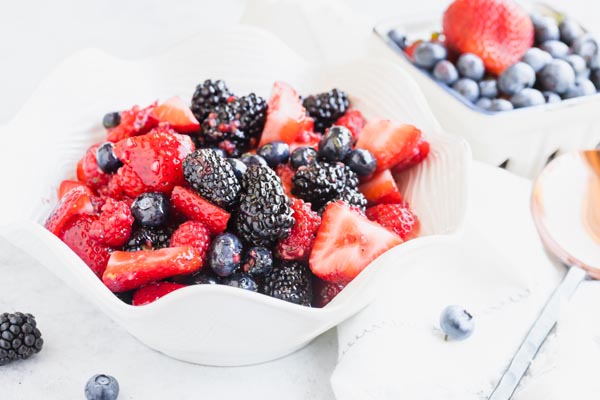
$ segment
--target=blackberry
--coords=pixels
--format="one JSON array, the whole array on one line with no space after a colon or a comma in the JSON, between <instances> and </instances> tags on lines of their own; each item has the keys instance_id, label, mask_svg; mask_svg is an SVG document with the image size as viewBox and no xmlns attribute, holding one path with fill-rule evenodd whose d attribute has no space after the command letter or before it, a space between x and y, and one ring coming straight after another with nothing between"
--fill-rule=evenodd
<instances>
[{"instance_id":1,"label":"blackberry","mask_svg":"<svg viewBox=\"0 0 600 400\"><path fill-rule=\"evenodd\" d=\"M256 165L250 165L242 178L242 191L240 196L239 209L235 220L237 229L242 239L256 246L263 246L267 247L288 236L295 222L289 199L285 193L280 179L273 170L266 166Z\"/></svg>"},{"instance_id":2,"label":"blackberry","mask_svg":"<svg viewBox=\"0 0 600 400\"><path fill-rule=\"evenodd\" d=\"M215 285L220 283L220 277L203 268L203 269L190 274L182 275L177 275L171 278L172 281L178 283L188 285L207 284L211 284Z\"/></svg>"},{"instance_id":3,"label":"blackberry","mask_svg":"<svg viewBox=\"0 0 600 400\"><path fill-rule=\"evenodd\" d=\"M367 204L367 200L363 194L355 188L345 187L343 191L337 196L332 199L324 205L319 209L319 214L323 213L327 205L331 202L342 201L361 210L364 214Z\"/></svg>"},{"instance_id":4,"label":"blackberry","mask_svg":"<svg viewBox=\"0 0 600 400\"><path fill-rule=\"evenodd\" d=\"M169 247L171 234L172 234L171 229L167 228L159 228L141 227L133 231L128 242L124 245L123 250L126 251L153 250Z\"/></svg>"},{"instance_id":5,"label":"blackberry","mask_svg":"<svg viewBox=\"0 0 600 400\"><path fill-rule=\"evenodd\" d=\"M272 271L265 276L263 283L261 287L261 292L269 296L300 305L307 306L311 305L313 295L312 278L309 268L304 263L293 261L279 261Z\"/></svg>"},{"instance_id":6,"label":"blackberry","mask_svg":"<svg viewBox=\"0 0 600 400\"><path fill-rule=\"evenodd\" d=\"M222 208L229 208L237 202L240 190L240 184L230 163L211 149L199 149L186 157L183 163L183 170L185 179L195 191L207 200Z\"/></svg>"},{"instance_id":7,"label":"blackberry","mask_svg":"<svg viewBox=\"0 0 600 400\"><path fill-rule=\"evenodd\" d=\"M42 350L43 344L43 340L41 337L41 333L37 327L36 321L34 315L17 312L15 313L6 313L0 314L0 366L5 365L17 359L26 359Z\"/></svg>"},{"instance_id":8,"label":"blackberry","mask_svg":"<svg viewBox=\"0 0 600 400\"><path fill-rule=\"evenodd\" d=\"M266 118L267 104L263 98L259 97L254 94L248 95L217 106L208 113L202 124L203 146L209 145L216 146L226 152L229 156L238 157L243 153L256 145L263 129Z\"/></svg>"},{"instance_id":9,"label":"blackberry","mask_svg":"<svg viewBox=\"0 0 600 400\"><path fill-rule=\"evenodd\" d=\"M292 179L293 184L292 193L307 202L310 202L315 210L318 209L327 202L341 195L346 187L352 188L356 188L358 184L358 177L350 168L341 163L315 162L308 165L299 167Z\"/></svg>"},{"instance_id":10,"label":"blackberry","mask_svg":"<svg viewBox=\"0 0 600 400\"><path fill-rule=\"evenodd\" d=\"M201 122L205 119L209 112L218 105L225 104L232 95L224 81L220 80L212 81L214 80L207 79L201 84L197 85L196 89L193 95L191 103L191 109L196 118Z\"/></svg>"},{"instance_id":11,"label":"blackberry","mask_svg":"<svg viewBox=\"0 0 600 400\"><path fill-rule=\"evenodd\" d=\"M325 129L329 127L340 117L345 113L349 106L349 101L346 93L337 89L330 90L332 91L306 97L303 101L303 105L308 113L314 120L314 127L315 131L323 133Z\"/></svg>"}]
</instances>

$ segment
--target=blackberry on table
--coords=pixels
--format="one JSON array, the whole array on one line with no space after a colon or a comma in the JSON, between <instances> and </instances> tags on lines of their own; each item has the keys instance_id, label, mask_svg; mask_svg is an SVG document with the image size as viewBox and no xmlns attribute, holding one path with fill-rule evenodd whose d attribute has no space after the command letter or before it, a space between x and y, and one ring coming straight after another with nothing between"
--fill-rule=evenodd
<instances>
[{"instance_id":1,"label":"blackberry on table","mask_svg":"<svg viewBox=\"0 0 600 400\"><path fill-rule=\"evenodd\" d=\"M196 89L193 95L191 103L191 109L198 121L202 122L206 117L210 111L218 105L225 104L232 95L223 80L213 80L207 79L201 84L197 85Z\"/></svg>"},{"instance_id":2,"label":"blackberry on table","mask_svg":"<svg viewBox=\"0 0 600 400\"><path fill-rule=\"evenodd\" d=\"M265 276L261 289L261 292L269 296L300 305L307 306L311 305L313 295L312 278L310 270L304 263L293 261L278 261L272 271Z\"/></svg>"},{"instance_id":3,"label":"blackberry on table","mask_svg":"<svg viewBox=\"0 0 600 400\"><path fill-rule=\"evenodd\" d=\"M43 346L43 341L34 316L30 314L24 314L20 312L14 313L6 313L0 314L0 367L18 359L26 359L36 353L40 352Z\"/></svg>"},{"instance_id":4,"label":"blackberry on table","mask_svg":"<svg viewBox=\"0 0 600 400\"><path fill-rule=\"evenodd\" d=\"M314 120L314 129L318 132L324 132L326 128L330 127L335 121L345 113L349 106L349 102L346 92L336 89L333 90L319 94L306 97L303 101L303 105L308 113Z\"/></svg>"},{"instance_id":5,"label":"blackberry on table","mask_svg":"<svg viewBox=\"0 0 600 400\"><path fill-rule=\"evenodd\" d=\"M350 168L341 163L332 163L317 161L298 168L292 179L293 184L292 193L307 202L311 203L314 209L318 209L327 202L339 196L346 187L352 188L356 188L358 184L358 177Z\"/></svg>"},{"instance_id":6,"label":"blackberry on table","mask_svg":"<svg viewBox=\"0 0 600 400\"><path fill-rule=\"evenodd\" d=\"M172 233L170 228L160 228L140 227L133 231L128 242L123 246L123 250L126 251L154 250L169 247L171 235Z\"/></svg>"},{"instance_id":7,"label":"blackberry on table","mask_svg":"<svg viewBox=\"0 0 600 400\"><path fill-rule=\"evenodd\" d=\"M289 199L285 193L280 179L273 170L266 166L256 165L250 165L242 178L242 189L239 204L239 209L235 221L237 229L242 239L256 246L269 246L288 236L295 222Z\"/></svg>"},{"instance_id":8,"label":"blackberry on table","mask_svg":"<svg viewBox=\"0 0 600 400\"><path fill-rule=\"evenodd\" d=\"M237 202L240 190L240 184L230 163L211 149L199 149L187 156L183 163L184 178L196 192L205 199L222 208L230 208Z\"/></svg>"}]
</instances>

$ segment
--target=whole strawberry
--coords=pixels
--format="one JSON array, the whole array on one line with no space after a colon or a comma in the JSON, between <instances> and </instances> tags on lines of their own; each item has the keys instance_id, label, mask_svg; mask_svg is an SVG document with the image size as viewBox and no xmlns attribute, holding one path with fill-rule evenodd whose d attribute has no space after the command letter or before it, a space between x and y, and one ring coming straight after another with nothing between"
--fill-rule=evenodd
<instances>
[{"instance_id":1,"label":"whole strawberry","mask_svg":"<svg viewBox=\"0 0 600 400\"><path fill-rule=\"evenodd\" d=\"M534 28L530 17L524 9L511 0L456 0L449 6L444 15L443 24L446 45L449 49L459 53L474 53L482 59L488 71L497 75L501 74L506 68L520 60L527 50L534 44Z\"/></svg>"}]
</instances>

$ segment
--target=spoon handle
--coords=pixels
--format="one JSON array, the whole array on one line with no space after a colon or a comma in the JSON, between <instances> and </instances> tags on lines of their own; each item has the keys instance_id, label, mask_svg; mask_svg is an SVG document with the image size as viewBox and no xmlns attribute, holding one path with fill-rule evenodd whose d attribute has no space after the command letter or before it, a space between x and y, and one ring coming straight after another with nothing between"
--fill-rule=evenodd
<instances>
[{"instance_id":1,"label":"spoon handle","mask_svg":"<svg viewBox=\"0 0 600 400\"><path fill-rule=\"evenodd\" d=\"M509 400L512 396L544 341L556 323L559 315L559 307L562 300L569 300L576 290L580 282L584 280L586 276L586 272L582 269L578 267L571 267L561 283L556 289L544 307L539 316L513 358L509 366L503 375L498 384L489 398L489 400Z\"/></svg>"}]
</instances>

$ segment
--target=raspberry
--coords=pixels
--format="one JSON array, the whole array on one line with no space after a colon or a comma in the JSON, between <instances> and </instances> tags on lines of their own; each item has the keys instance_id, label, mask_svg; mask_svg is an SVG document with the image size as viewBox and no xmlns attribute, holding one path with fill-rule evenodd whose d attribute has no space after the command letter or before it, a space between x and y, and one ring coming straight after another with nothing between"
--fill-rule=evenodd
<instances>
[{"instance_id":1,"label":"raspberry","mask_svg":"<svg viewBox=\"0 0 600 400\"><path fill-rule=\"evenodd\" d=\"M130 237L134 220L130 208L126 203L107 198L105 203L101 208L101 213L98 219L91 224L89 234L90 238L96 240L100 243L113 247L118 247L124 245Z\"/></svg>"},{"instance_id":2,"label":"raspberry","mask_svg":"<svg viewBox=\"0 0 600 400\"><path fill-rule=\"evenodd\" d=\"M344 115L337 120L333 125L345 126L352 134L354 141L358 140L362 128L366 125L366 121L361 112L357 110L348 110Z\"/></svg>"},{"instance_id":3,"label":"raspberry","mask_svg":"<svg viewBox=\"0 0 600 400\"><path fill-rule=\"evenodd\" d=\"M418 235L419 227L419 221L416 215L412 212L407 204L381 204L367 209L366 214L369 219L376 222L390 231L395 233L404 240L412 239Z\"/></svg>"},{"instance_id":4,"label":"raspberry","mask_svg":"<svg viewBox=\"0 0 600 400\"><path fill-rule=\"evenodd\" d=\"M288 260L307 260L309 256L316 236L316 232L322 220L317 213L312 211L311 205L299 199L292 199L291 207L293 210L293 217L296 221L288 237L279 241L277 248L277 253L280 258Z\"/></svg>"},{"instance_id":5,"label":"raspberry","mask_svg":"<svg viewBox=\"0 0 600 400\"><path fill-rule=\"evenodd\" d=\"M152 112L158 103L155 102L146 108L141 108L136 105L132 107L132 109L121 112L119 123L116 127L108 129L107 140L112 142L116 142L126 138L141 135L146 133L158 124L157 120L151 117Z\"/></svg>"},{"instance_id":6,"label":"raspberry","mask_svg":"<svg viewBox=\"0 0 600 400\"><path fill-rule=\"evenodd\" d=\"M101 144L95 144L88 149L78 165L78 179L86 184L87 186L96 191L107 186L111 177L110 175L103 172L97 164L96 153Z\"/></svg>"},{"instance_id":7,"label":"raspberry","mask_svg":"<svg viewBox=\"0 0 600 400\"><path fill-rule=\"evenodd\" d=\"M291 198L296 197L291 193L293 182L292 184L292 179L295 173L292 167L288 164L282 164L276 167L276 173L281 180L284 191L287 196Z\"/></svg>"},{"instance_id":8,"label":"raspberry","mask_svg":"<svg viewBox=\"0 0 600 400\"><path fill-rule=\"evenodd\" d=\"M210 244L210 232L206 226L202 222L194 221L188 221L179 226L172 236L170 242L170 247L177 247L188 246L195 247L198 251L199 256L204 259Z\"/></svg>"}]
</instances>

